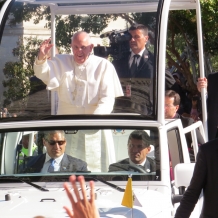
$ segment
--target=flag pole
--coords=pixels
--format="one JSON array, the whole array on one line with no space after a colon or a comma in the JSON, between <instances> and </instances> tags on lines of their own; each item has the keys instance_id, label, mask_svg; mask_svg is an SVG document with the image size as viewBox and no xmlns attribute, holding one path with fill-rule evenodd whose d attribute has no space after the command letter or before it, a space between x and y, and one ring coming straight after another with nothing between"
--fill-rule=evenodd
<instances>
[{"instance_id":1,"label":"flag pole","mask_svg":"<svg viewBox=\"0 0 218 218\"><path fill-rule=\"evenodd\" d=\"M132 212L131 213L131 218L133 218L133 206L131 209Z\"/></svg>"},{"instance_id":2,"label":"flag pole","mask_svg":"<svg viewBox=\"0 0 218 218\"><path fill-rule=\"evenodd\" d=\"M133 205L131 208L131 218L133 218ZM132 179L132 174L129 174L128 177ZM132 191L132 195L133 201L134 203L134 195Z\"/></svg>"}]
</instances>

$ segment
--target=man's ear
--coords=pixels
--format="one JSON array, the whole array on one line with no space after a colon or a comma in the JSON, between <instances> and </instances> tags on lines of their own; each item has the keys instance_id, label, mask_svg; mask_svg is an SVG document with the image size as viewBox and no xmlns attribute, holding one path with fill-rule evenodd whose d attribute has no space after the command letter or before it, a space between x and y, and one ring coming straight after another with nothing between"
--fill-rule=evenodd
<instances>
[{"instance_id":1,"label":"man's ear","mask_svg":"<svg viewBox=\"0 0 218 218\"><path fill-rule=\"evenodd\" d=\"M176 107L176 111L178 111L179 107L179 105L176 105L178 106L174 106Z\"/></svg>"},{"instance_id":2,"label":"man's ear","mask_svg":"<svg viewBox=\"0 0 218 218\"><path fill-rule=\"evenodd\" d=\"M46 143L45 145L46 141L43 137L43 145L46 146Z\"/></svg>"},{"instance_id":3,"label":"man's ear","mask_svg":"<svg viewBox=\"0 0 218 218\"><path fill-rule=\"evenodd\" d=\"M149 38L149 36L144 36L145 38L146 43L145 41L146 44Z\"/></svg>"},{"instance_id":4,"label":"man's ear","mask_svg":"<svg viewBox=\"0 0 218 218\"><path fill-rule=\"evenodd\" d=\"M150 152L151 148L149 145L148 150L148 154Z\"/></svg>"},{"instance_id":5,"label":"man's ear","mask_svg":"<svg viewBox=\"0 0 218 218\"><path fill-rule=\"evenodd\" d=\"M91 52L94 46L93 44L90 44L90 52Z\"/></svg>"}]
</instances>

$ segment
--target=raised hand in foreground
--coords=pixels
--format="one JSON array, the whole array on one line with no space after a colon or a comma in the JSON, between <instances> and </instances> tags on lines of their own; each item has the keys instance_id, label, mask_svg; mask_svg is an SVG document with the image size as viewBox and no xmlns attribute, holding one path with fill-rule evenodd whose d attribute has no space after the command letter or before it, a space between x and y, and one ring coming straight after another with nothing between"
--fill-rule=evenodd
<instances>
[{"instance_id":1,"label":"raised hand in foreground","mask_svg":"<svg viewBox=\"0 0 218 218\"><path fill-rule=\"evenodd\" d=\"M69 187L67 183L64 183L64 187L67 193L67 194L72 206L72 209L68 208L69 207L64 206L64 208L69 216L71 218L100 218L99 213L95 204L95 203L94 182L92 181L89 182L90 186L90 199L87 199L86 189L85 185L85 181L83 176L79 176L77 179L80 185L82 195L80 198L80 194L76 185L76 176L72 175L73 176L70 176L69 180L72 185L74 196L71 193Z\"/></svg>"}]
</instances>

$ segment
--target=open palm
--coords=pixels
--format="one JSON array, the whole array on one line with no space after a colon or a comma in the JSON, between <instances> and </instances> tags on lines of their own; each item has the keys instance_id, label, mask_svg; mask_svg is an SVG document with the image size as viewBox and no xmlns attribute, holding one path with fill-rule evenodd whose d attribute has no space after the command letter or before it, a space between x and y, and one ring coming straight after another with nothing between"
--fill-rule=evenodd
<instances>
[{"instance_id":1,"label":"open palm","mask_svg":"<svg viewBox=\"0 0 218 218\"><path fill-rule=\"evenodd\" d=\"M39 60L45 59L49 54L50 49L53 47L53 44L50 44L51 39L50 38L42 42L42 44L40 46L38 57Z\"/></svg>"}]
</instances>

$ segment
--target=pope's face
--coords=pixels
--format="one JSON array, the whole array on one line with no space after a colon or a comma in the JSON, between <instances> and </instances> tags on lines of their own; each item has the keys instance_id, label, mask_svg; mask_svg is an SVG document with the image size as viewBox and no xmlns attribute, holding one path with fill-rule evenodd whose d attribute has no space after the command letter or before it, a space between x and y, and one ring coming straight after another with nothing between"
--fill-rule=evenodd
<instances>
[{"instance_id":1,"label":"pope's face","mask_svg":"<svg viewBox=\"0 0 218 218\"><path fill-rule=\"evenodd\" d=\"M81 64L85 62L88 58L93 48L93 44L91 44L89 39L87 35L88 34L80 34L76 36L72 39L71 46L73 52L75 61L79 64Z\"/></svg>"},{"instance_id":2,"label":"pope's face","mask_svg":"<svg viewBox=\"0 0 218 218\"><path fill-rule=\"evenodd\" d=\"M57 158L61 156L65 151L66 145L66 140L62 134L60 133L57 133L49 135L49 138L43 139L44 146L46 147L46 150L48 154L51 158Z\"/></svg>"}]
</instances>

